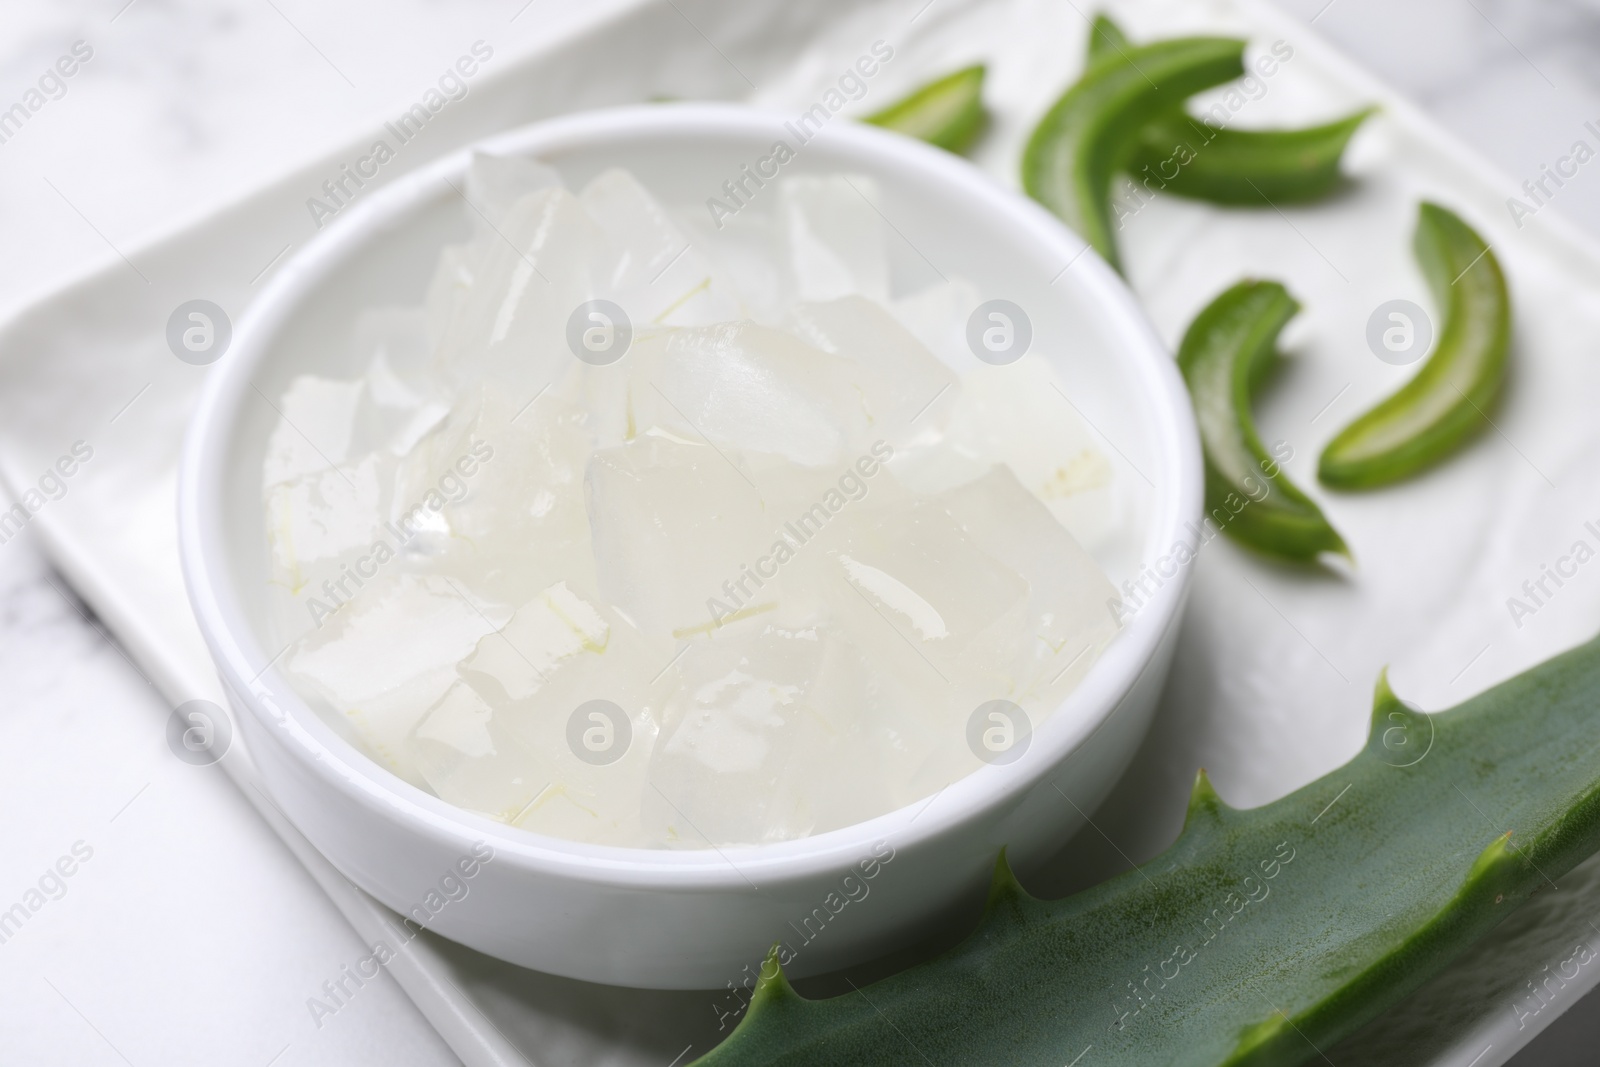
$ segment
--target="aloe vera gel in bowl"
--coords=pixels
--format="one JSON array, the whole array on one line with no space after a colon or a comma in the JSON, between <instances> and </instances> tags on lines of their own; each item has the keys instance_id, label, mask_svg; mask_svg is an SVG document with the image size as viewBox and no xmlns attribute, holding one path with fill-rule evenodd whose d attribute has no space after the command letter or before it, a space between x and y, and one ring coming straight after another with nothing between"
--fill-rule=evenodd
<instances>
[{"instance_id":1,"label":"aloe vera gel in bowl","mask_svg":"<svg viewBox=\"0 0 1600 1067\"><path fill-rule=\"evenodd\" d=\"M891 292L887 226L870 179L848 173L780 178L761 189L761 211L669 210L626 170L604 171L574 194L550 170L528 160L476 156L462 191L475 236L443 251L424 306L372 309L351 338L367 371L349 381L302 375L272 400L278 415L261 472L281 671L325 719L389 771L455 805L534 832L596 844L697 849L791 840L862 822L926 798L979 767L1017 757L1116 634L1115 591L1092 554L1127 531L1113 470L1012 317L954 277L914 293Z\"/></svg>"}]
</instances>

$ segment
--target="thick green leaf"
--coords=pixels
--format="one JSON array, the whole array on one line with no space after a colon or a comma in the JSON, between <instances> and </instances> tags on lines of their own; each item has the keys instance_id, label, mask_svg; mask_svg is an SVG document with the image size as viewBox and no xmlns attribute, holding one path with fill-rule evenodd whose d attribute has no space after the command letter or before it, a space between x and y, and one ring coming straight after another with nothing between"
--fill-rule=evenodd
<instances>
[{"instance_id":1,"label":"thick green leaf","mask_svg":"<svg viewBox=\"0 0 1600 1067\"><path fill-rule=\"evenodd\" d=\"M1223 204L1264 207L1275 204L1304 203L1321 199L1336 190L1343 180L1340 164L1347 143L1374 109L1366 109L1334 122L1306 128L1270 130L1231 130L1181 113L1160 118L1146 126L1127 166L1130 174L1162 192Z\"/></svg>"},{"instance_id":2,"label":"thick green leaf","mask_svg":"<svg viewBox=\"0 0 1600 1067\"><path fill-rule=\"evenodd\" d=\"M1376 110L1368 108L1332 123L1296 129L1233 130L1189 115L1181 108L1152 120L1141 130L1125 169L1148 189L1217 203L1252 206L1315 201L1335 191L1343 180L1340 165L1346 145L1359 127ZM1092 25L1086 57L1090 66L1110 55L1124 55L1134 46L1113 20L1099 14Z\"/></svg>"},{"instance_id":3,"label":"thick green leaf","mask_svg":"<svg viewBox=\"0 0 1600 1067\"><path fill-rule=\"evenodd\" d=\"M1598 638L1439 715L1421 715L1398 700L1380 677L1368 743L1346 766L1272 804L1245 812L1224 806L1201 773L1179 841L1157 859L1085 892L1052 903L1027 897L1001 865L982 923L959 947L932 961L840 997L810 1002L793 993L775 964L765 970L748 1015L730 1039L699 1062L706 1067L899 1064L1172 1067L1293 1065L1320 1060L1319 1053L1423 982L1525 900L1600 847L1600 643Z\"/></svg>"},{"instance_id":4,"label":"thick green leaf","mask_svg":"<svg viewBox=\"0 0 1600 1067\"><path fill-rule=\"evenodd\" d=\"M1368 489L1401 480L1442 461L1491 425L1490 416L1502 390L1509 365L1512 310L1506 281L1497 258L1486 241L1456 214L1437 204L1421 204L1413 248L1442 317L1436 346L1421 369L1404 386L1347 426L1326 446L1319 462L1319 479L1327 486L1344 489Z\"/></svg>"},{"instance_id":5,"label":"thick green leaf","mask_svg":"<svg viewBox=\"0 0 1600 1067\"><path fill-rule=\"evenodd\" d=\"M1022 179L1025 190L1070 225L1114 267L1120 267L1110 196L1111 179L1126 164L1146 123L1173 111L1192 94L1241 76L1244 41L1229 38L1185 37L1117 51L1096 60L1043 117L1029 139L1022 162Z\"/></svg>"},{"instance_id":6,"label":"thick green leaf","mask_svg":"<svg viewBox=\"0 0 1600 1067\"><path fill-rule=\"evenodd\" d=\"M1314 560L1324 551L1349 555L1346 545L1315 503L1287 477L1280 467L1285 456L1270 454L1258 435L1250 409L1252 395L1277 359L1277 338L1300 307L1279 282L1247 280L1230 287L1202 310L1186 332L1179 347L1178 362L1192 398L1205 457L1206 489L1206 519L1231 537L1262 552L1300 562Z\"/></svg>"},{"instance_id":7,"label":"thick green leaf","mask_svg":"<svg viewBox=\"0 0 1600 1067\"><path fill-rule=\"evenodd\" d=\"M1108 16L1102 13L1096 15L1091 25L1086 54L1087 61L1091 66L1097 61L1109 55L1125 55L1128 50L1135 47L1121 27Z\"/></svg>"},{"instance_id":8,"label":"thick green leaf","mask_svg":"<svg viewBox=\"0 0 1600 1067\"><path fill-rule=\"evenodd\" d=\"M961 69L928 84L888 107L867 117L863 121L915 137L958 154L966 151L983 127L987 117L982 102L982 88L986 68L980 64Z\"/></svg>"}]
</instances>

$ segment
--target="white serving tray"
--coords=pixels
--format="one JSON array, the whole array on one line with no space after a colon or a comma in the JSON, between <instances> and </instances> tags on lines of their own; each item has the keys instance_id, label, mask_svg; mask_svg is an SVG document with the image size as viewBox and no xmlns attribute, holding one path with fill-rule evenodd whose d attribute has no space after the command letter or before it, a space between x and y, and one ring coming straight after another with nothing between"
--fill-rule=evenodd
<instances>
[{"instance_id":1,"label":"white serving tray","mask_svg":"<svg viewBox=\"0 0 1600 1067\"><path fill-rule=\"evenodd\" d=\"M1600 571L1581 573L1517 628L1504 603L1600 518L1600 421L1592 417L1600 369L1587 350L1600 331L1600 256L1546 210L1516 228L1503 201L1516 188L1388 90L1352 67L1307 29L1255 0L1117 0L1104 4L1138 39L1197 31L1246 34L1256 56L1282 40L1293 51L1235 112L1239 126L1301 123L1375 101L1385 109L1351 149L1357 184L1314 209L1230 211L1158 197L1136 209L1122 234L1131 281L1169 341L1207 299L1245 274L1283 279L1308 308L1287 335L1294 358L1257 412L1264 436L1294 448L1289 475L1318 496L1360 560L1350 574L1316 576L1266 563L1220 541L1203 551L1176 665L1152 735L1117 791L1035 892L1053 896L1155 854L1176 835L1194 768L1205 764L1226 800L1243 807L1267 802L1344 763L1365 739L1370 683L1385 662L1400 692L1426 708L1443 707L1587 637L1600 622ZM367 135L224 211L130 253L148 283L118 259L16 314L0 328L0 477L16 492L78 438L92 442L96 458L31 523L51 557L172 703L221 695L185 602L176 556L172 477L186 417L204 372L175 360L163 340L167 316L180 302L203 296L240 316L260 265L314 232L304 200L371 142ZM993 124L975 158L1000 181L1014 186L1020 146L1038 115L1078 70L1088 23L1075 6L1054 0L818 0L802 5L714 0L620 0L587 27L538 52L510 59L437 118L397 161L402 171L478 138L555 113L658 96L746 100L798 113L877 39L896 51L856 108L869 111L932 76L977 59L989 63ZM1315 487L1315 454L1332 432L1409 373L1376 361L1362 340L1369 312L1391 297L1431 304L1408 251L1417 198L1447 202L1485 232L1509 274L1518 311L1515 384L1490 433L1436 473L1386 492L1333 498ZM466 1064L546 1067L683 1064L717 1039L717 993L651 993L591 986L523 971L423 934L389 968ZM1333 1062L1486 1067L1502 1063L1600 979L1600 967L1583 970L1543 1010L1531 1015L1526 983L1571 955L1576 940L1600 944L1600 862L1589 862L1530 903L1458 964L1339 1048L1323 1050ZM396 940L393 916L334 871L256 788L248 754L235 744L222 764L367 941Z\"/></svg>"}]
</instances>

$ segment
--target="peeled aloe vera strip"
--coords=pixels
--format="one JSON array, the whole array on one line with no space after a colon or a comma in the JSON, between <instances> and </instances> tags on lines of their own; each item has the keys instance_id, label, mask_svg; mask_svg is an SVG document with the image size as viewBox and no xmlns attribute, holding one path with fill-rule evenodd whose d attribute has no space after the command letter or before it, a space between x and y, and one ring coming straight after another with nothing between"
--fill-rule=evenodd
<instances>
[{"instance_id":1,"label":"peeled aloe vera strip","mask_svg":"<svg viewBox=\"0 0 1600 1067\"><path fill-rule=\"evenodd\" d=\"M1172 114L1152 120L1140 133L1126 168L1136 181L1158 191L1217 203L1253 206L1314 201L1334 191L1342 181L1341 160L1350 138L1375 109L1365 109L1340 120L1302 129L1230 130L1188 115L1180 108ZM1133 46L1123 31L1108 16L1098 15L1092 24L1086 56L1091 66L1108 55L1124 53Z\"/></svg>"},{"instance_id":2,"label":"peeled aloe vera strip","mask_svg":"<svg viewBox=\"0 0 1600 1067\"><path fill-rule=\"evenodd\" d=\"M1053 105L1034 130L1023 154L1022 179L1025 190L1071 226L1112 265L1120 269L1110 198L1112 177L1125 165L1143 128L1151 120L1175 109L1192 94L1241 76L1244 42L1233 38L1187 37L1157 42L1098 59Z\"/></svg>"},{"instance_id":3,"label":"peeled aloe vera strip","mask_svg":"<svg viewBox=\"0 0 1600 1067\"><path fill-rule=\"evenodd\" d=\"M980 64L967 67L933 81L886 108L866 117L863 121L897 131L959 154L968 148L984 126L986 115L982 100L982 89L986 68Z\"/></svg>"},{"instance_id":4,"label":"peeled aloe vera strip","mask_svg":"<svg viewBox=\"0 0 1600 1067\"><path fill-rule=\"evenodd\" d=\"M1593 640L1438 715L1422 715L1400 702L1380 676L1366 746L1343 767L1270 805L1245 811L1228 808L1200 774L1180 839L1162 855L1095 888L1055 902L1032 899L1000 868L982 922L960 946L934 960L839 997L812 1001L794 994L775 965L765 970L748 1014L731 1038L698 1062L706 1067L997 1063L1059 1067L1081 1056L1080 1067L1285 1067L1322 1060L1318 1054L1424 982L1539 889L1548 887L1600 845L1600 639Z\"/></svg>"},{"instance_id":5,"label":"peeled aloe vera strip","mask_svg":"<svg viewBox=\"0 0 1600 1067\"><path fill-rule=\"evenodd\" d=\"M1347 547L1315 503L1282 472L1280 459L1270 454L1258 435L1250 409L1250 400L1265 372L1276 358L1277 337L1300 307L1280 283L1245 280L1219 295L1193 321L1179 347L1178 360L1195 408L1205 458L1207 518L1233 538L1260 551L1296 561L1311 561L1324 552L1347 553Z\"/></svg>"},{"instance_id":6,"label":"peeled aloe vera strip","mask_svg":"<svg viewBox=\"0 0 1600 1067\"><path fill-rule=\"evenodd\" d=\"M1415 254L1442 317L1435 347L1420 370L1404 386L1346 427L1328 443L1319 461L1319 479L1329 487L1364 490L1401 480L1442 461L1491 425L1489 416L1502 390L1508 368L1511 332L1511 304L1505 278L1496 256L1485 241L1456 214L1437 204L1423 203L1414 240Z\"/></svg>"}]
</instances>

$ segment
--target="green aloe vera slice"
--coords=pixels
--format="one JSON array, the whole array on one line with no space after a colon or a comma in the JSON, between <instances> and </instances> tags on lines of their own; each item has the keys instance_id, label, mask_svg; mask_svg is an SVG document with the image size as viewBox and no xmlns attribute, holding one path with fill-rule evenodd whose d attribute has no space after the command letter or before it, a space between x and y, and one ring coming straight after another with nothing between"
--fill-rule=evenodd
<instances>
[{"instance_id":1,"label":"green aloe vera slice","mask_svg":"<svg viewBox=\"0 0 1600 1067\"><path fill-rule=\"evenodd\" d=\"M1092 21L1086 52L1086 56L1089 66L1109 55L1125 56L1128 51L1135 47L1131 40L1116 22L1104 14L1098 14Z\"/></svg>"},{"instance_id":2,"label":"green aloe vera slice","mask_svg":"<svg viewBox=\"0 0 1600 1067\"><path fill-rule=\"evenodd\" d=\"M1181 109L1153 120L1143 128L1126 166L1129 175L1149 189L1222 204L1252 206L1316 201L1336 190L1342 181L1341 160L1352 135L1376 109L1369 108L1332 122L1302 129L1232 130L1188 115ZM1095 19L1089 39L1088 58L1090 66L1109 55L1123 54L1134 46L1113 21L1102 14Z\"/></svg>"},{"instance_id":3,"label":"green aloe vera slice","mask_svg":"<svg viewBox=\"0 0 1600 1067\"><path fill-rule=\"evenodd\" d=\"M1110 56L1125 56L1134 45L1122 29L1108 14L1095 14L1094 21L1090 23L1090 45L1088 45L1088 63L1092 68L1095 62Z\"/></svg>"},{"instance_id":4,"label":"green aloe vera slice","mask_svg":"<svg viewBox=\"0 0 1600 1067\"><path fill-rule=\"evenodd\" d=\"M1237 540L1263 552L1298 561L1311 561L1323 552L1348 553L1345 544L1314 502L1283 474L1279 458L1269 454L1254 425L1249 406L1253 392L1276 360L1278 335L1300 307L1280 283L1265 281L1243 281L1221 294L1197 316L1180 343L1178 363L1190 390L1205 455L1207 518Z\"/></svg>"},{"instance_id":5,"label":"green aloe vera slice","mask_svg":"<svg viewBox=\"0 0 1600 1067\"><path fill-rule=\"evenodd\" d=\"M1339 165L1348 142L1374 109L1365 109L1340 120L1302 129L1249 131L1225 129L1186 115L1168 116L1147 126L1128 166L1129 173L1162 192L1229 205L1253 206L1318 201L1336 190L1344 179Z\"/></svg>"},{"instance_id":6,"label":"green aloe vera slice","mask_svg":"<svg viewBox=\"0 0 1600 1067\"><path fill-rule=\"evenodd\" d=\"M1110 197L1111 179L1127 164L1147 123L1173 111L1195 92L1241 77L1244 41L1230 38L1188 36L1132 48L1097 59L1044 116L1030 136L1021 164L1024 189L1071 226L1112 265L1120 269Z\"/></svg>"},{"instance_id":7,"label":"green aloe vera slice","mask_svg":"<svg viewBox=\"0 0 1600 1067\"><path fill-rule=\"evenodd\" d=\"M807 1001L793 992L774 962L765 967L747 1015L730 1039L698 1062L705 1067L769 1067L1008 1064L1022 1067L1281 1067L1324 1062L1320 1053L1414 989L1537 892L1600 847L1600 643L1597 638L1438 715L1420 715L1399 700L1380 676L1366 746L1348 764L1271 804L1247 811L1227 808L1200 774L1181 836L1165 854L1090 890L1055 902L1029 898L1000 863L984 917L965 942L936 959L836 998Z\"/></svg>"},{"instance_id":8,"label":"green aloe vera slice","mask_svg":"<svg viewBox=\"0 0 1600 1067\"><path fill-rule=\"evenodd\" d=\"M863 121L906 134L958 154L965 152L982 129L987 118L981 97L986 68L981 64L967 67L935 80L888 107L867 117Z\"/></svg>"},{"instance_id":9,"label":"green aloe vera slice","mask_svg":"<svg viewBox=\"0 0 1600 1067\"><path fill-rule=\"evenodd\" d=\"M1443 318L1435 348L1421 369L1403 387L1345 428L1326 447L1319 462L1319 479L1327 486L1344 489L1366 489L1401 480L1445 459L1491 424L1489 415L1502 389L1508 367L1511 332L1511 302L1500 264L1486 242L1458 216L1437 204L1423 203L1414 240L1416 257Z\"/></svg>"}]
</instances>

